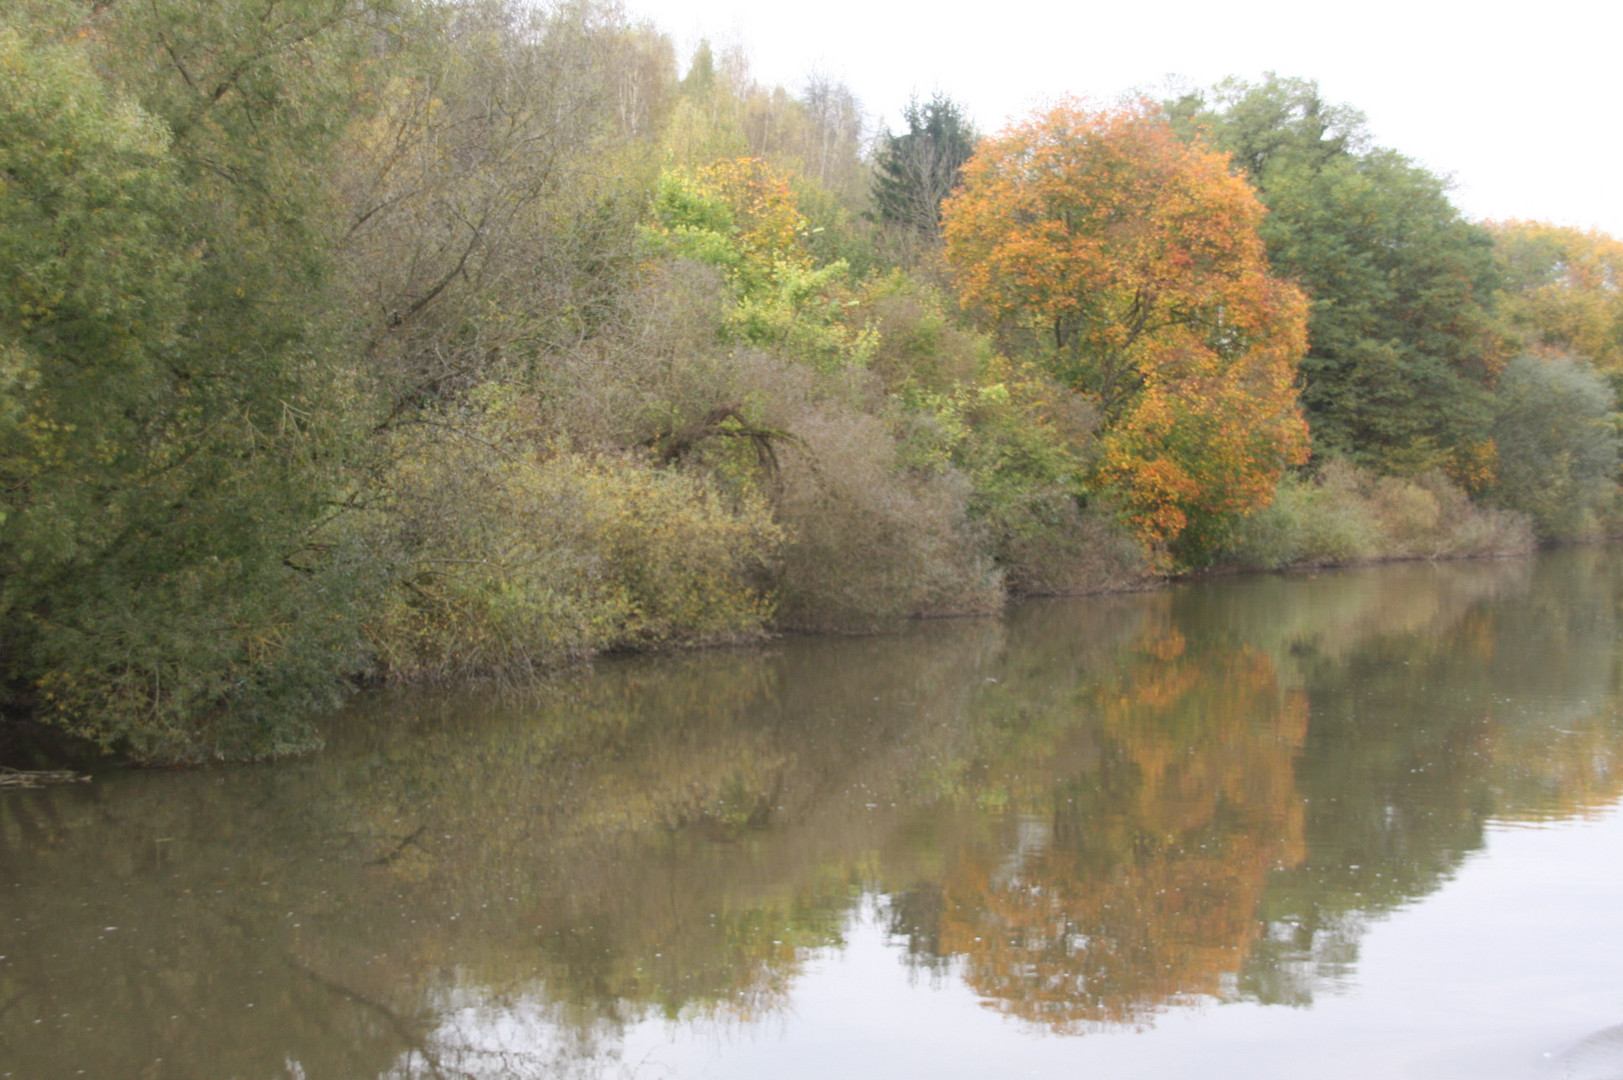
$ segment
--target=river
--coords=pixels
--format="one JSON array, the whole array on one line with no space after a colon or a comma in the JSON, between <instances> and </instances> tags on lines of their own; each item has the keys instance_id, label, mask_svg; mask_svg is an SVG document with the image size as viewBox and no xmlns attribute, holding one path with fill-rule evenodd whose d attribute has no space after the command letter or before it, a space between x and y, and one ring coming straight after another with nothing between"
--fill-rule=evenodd
<instances>
[{"instance_id":1,"label":"river","mask_svg":"<svg viewBox=\"0 0 1623 1080\"><path fill-rule=\"evenodd\" d=\"M788 638L757 648L610 660L548 689L373 693L327 722L327 750L297 762L185 772L107 771L88 784L0 792L0 1078L371 1080L438 1077L656 1078L1375 1077L1602 1080L1623 1075L1623 1006L1623 550L1594 547L1519 559L1386 566L1208 581L1143 594L1027 602L998 618L931 622L878 638Z\"/></svg>"}]
</instances>

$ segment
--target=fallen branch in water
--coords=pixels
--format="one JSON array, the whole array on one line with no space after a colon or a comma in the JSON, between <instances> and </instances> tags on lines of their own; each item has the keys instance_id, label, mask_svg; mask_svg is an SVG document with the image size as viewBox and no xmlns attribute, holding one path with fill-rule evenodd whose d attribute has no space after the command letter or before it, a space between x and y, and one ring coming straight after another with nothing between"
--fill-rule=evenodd
<instances>
[{"instance_id":1,"label":"fallen branch in water","mask_svg":"<svg viewBox=\"0 0 1623 1080\"><path fill-rule=\"evenodd\" d=\"M18 787L31 788L50 783L90 782L91 776L64 770L21 770L0 766L0 787Z\"/></svg>"}]
</instances>

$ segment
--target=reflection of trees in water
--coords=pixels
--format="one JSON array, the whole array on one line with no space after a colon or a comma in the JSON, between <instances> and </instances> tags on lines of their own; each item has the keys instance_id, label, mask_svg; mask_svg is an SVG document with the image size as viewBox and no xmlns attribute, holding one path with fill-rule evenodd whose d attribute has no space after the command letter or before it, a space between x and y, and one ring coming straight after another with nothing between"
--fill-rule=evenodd
<instances>
[{"instance_id":1,"label":"reflection of trees in water","mask_svg":"<svg viewBox=\"0 0 1623 1080\"><path fill-rule=\"evenodd\" d=\"M288 1056L310 1076L366 1076L381 1073L401 1046L422 1043L434 1020L319 974L306 943L322 909L316 850L307 869L263 854L292 831L254 807L276 807L264 770L148 777L30 793L34 798L0 800L0 854L7 918L0 920L0 1049L0 1060L19 1077L160 1075L165 1077L282 1076ZM407 1001L413 973L397 970ZM275 1025L274 1043L267 1045L266 1024Z\"/></svg>"},{"instance_id":2,"label":"reflection of trees in water","mask_svg":"<svg viewBox=\"0 0 1623 1080\"><path fill-rule=\"evenodd\" d=\"M1135 1022L1169 1002L1216 990L1222 974L1236 971L1258 929L1253 915L1270 868L1300 859L1302 817L1292 781L1292 760L1306 725L1302 699L1279 688L1269 659L1250 650L1226 654L1191 650L1183 634L1169 623L1139 637L1125 662L1069 680L1076 711L1045 754L1002 763L981 776L980 790L999 792L1000 825L956 840L939 884L910 888L892 911L892 929L908 934L913 954L960 957L967 982L1001 1012L1063 1030Z\"/></svg>"},{"instance_id":3,"label":"reflection of trees in water","mask_svg":"<svg viewBox=\"0 0 1623 1080\"><path fill-rule=\"evenodd\" d=\"M909 649L900 641L809 641L779 652L740 651L617 665L560 692L481 705L466 698L388 695L375 703L382 716L348 715L334 729L328 754L306 761L213 774L125 775L85 789L47 789L0 801L0 880L12 918L0 925L0 1040L22 1075L71 1075L86 1056L90 1074L135 1076L160 1057L169 1076L284 1075L291 1060L309 1076L434 1075L483 1070L491 1063L453 1033L472 1019L525 1009L559 1027L556 1039L535 1047L543 1074L573 1055L605 1053L627 1021L652 1013L754 1020L779 1008L807 947L837 944L884 825L866 804L900 799L899 780L953 740L977 671L996 652L1001 626L988 620L923 627ZM118 925L130 948L105 954L85 947L108 925Z\"/></svg>"},{"instance_id":4,"label":"reflection of trees in water","mask_svg":"<svg viewBox=\"0 0 1623 1080\"><path fill-rule=\"evenodd\" d=\"M997 1010L1060 1031L1146 1021L1165 1004L1208 993L1301 1002L1350 971L1366 920L1435 888L1481 840L1488 817L1566 815L1616 799L1622 780L1615 555L1582 551L1538 562L1414 567L1225 583L1148 595L1025 605L1007 619L934 623L890 639L791 641L772 648L609 664L576 685L522 699L386 695L335 725L326 755L270 768L113 778L92 786L10 793L0 801L0 1048L19 1075L131 1075L162 1056L172 1076L315 1076L612 1075L638 1066L616 1058L627 1024L658 1016L730 1030L779 1013L811 949L838 947L863 895L883 894L886 921L919 969L965 980Z\"/></svg>"},{"instance_id":5,"label":"reflection of trees in water","mask_svg":"<svg viewBox=\"0 0 1623 1080\"><path fill-rule=\"evenodd\" d=\"M487 987L474 986L466 990L454 989L436 994L430 1006L438 1022L421 1047L406 1049L388 1070L379 1074L380 1080L458 1080L481 1077L499 1077L505 1080L566 1080L637 1074L620 1059L619 1040L621 1025L633 1017L610 1022L601 1017L584 1018L534 992L513 996L492 994Z\"/></svg>"},{"instance_id":6,"label":"reflection of trees in water","mask_svg":"<svg viewBox=\"0 0 1623 1080\"><path fill-rule=\"evenodd\" d=\"M1348 976L1369 918L1435 889L1480 842L1488 816L1562 816L1614 801L1623 785L1623 732L1618 723L1615 557L1578 553L1532 562L1390 567L1308 579L1257 579L1166 595L1166 629L1147 633L1130 664L1092 655L1086 671L1056 694L1054 642L1073 642L1063 606L1029 609L1013 621L1010 647L1042 681L1043 691L1003 684L1011 704L979 718L1020 750L1011 769L963 767L979 806L1027 816L1001 834L964 847L950 873L903 889L890 917L915 961L946 970L949 956L963 957L970 982L1003 1011L1064 1028L1140 1020L1161 1003L1203 993L1302 1003ZM1030 766L1054 724L1041 719L1081 711L1096 745L1068 752L1075 779L1070 784ZM1265 797L1233 798L1235 779L1266 789ZM1237 817L1234 809L1271 806L1279 812ZM1279 717L1270 755L1267 715ZM1017 874L1002 865L1019 851Z\"/></svg>"},{"instance_id":7,"label":"reflection of trees in water","mask_svg":"<svg viewBox=\"0 0 1623 1080\"><path fill-rule=\"evenodd\" d=\"M1265 1002L1306 1004L1319 986L1339 984L1351 969L1366 922L1439 888L1470 853L1482 848L1489 819L1535 820L1575 815L1615 802L1623 790L1623 726L1619 717L1618 562L1614 551L1592 550L1556 553L1538 561L1452 567L1448 593L1460 607L1446 618L1403 621L1328 655L1299 643L1294 653L1313 716L1296 781L1307 801L1307 860L1273 880L1260 914L1269 927L1239 982L1239 992Z\"/></svg>"}]
</instances>

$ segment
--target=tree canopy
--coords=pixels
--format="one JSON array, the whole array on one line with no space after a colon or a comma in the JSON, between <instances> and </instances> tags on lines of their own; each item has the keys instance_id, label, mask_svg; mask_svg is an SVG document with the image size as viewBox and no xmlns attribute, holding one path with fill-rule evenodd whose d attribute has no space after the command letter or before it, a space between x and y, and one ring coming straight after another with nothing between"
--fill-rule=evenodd
<instances>
[{"instance_id":1,"label":"tree canopy","mask_svg":"<svg viewBox=\"0 0 1623 1080\"><path fill-rule=\"evenodd\" d=\"M0 288L0 707L29 713L85 736L156 756L191 753L230 700L234 718L211 736L216 752L253 755L309 746L308 714L334 696L343 677L363 664L343 542L319 529L342 482L333 468L355 417L340 418L345 367L332 357L317 297L324 283L323 245L311 235L324 206L309 175L348 109L326 78L354 57L365 8L312 3L281 5L276 21L252 3L215 7L196 20L177 8L133 9L78 33L68 5L0 26L0 247L8 269ZM153 64L133 42L168 41L163 63ZM133 70L123 88L111 86L102 71Z\"/></svg>"},{"instance_id":2,"label":"tree canopy","mask_svg":"<svg viewBox=\"0 0 1623 1080\"><path fill-rule=\"evenodd\" d=\"M1505 283L1504 315L1527 346L1545 355L1555 353L1581 358L1616 380L1623 380L1623 242L1603 233L1528 221L1510 221L1491 225L1497 259Z\"/></svg>"},{"instance_id":3,"label":"tree canopy","mask_svg":"<svg viewBox=\"0 0 1623 1080\"><path fill-rule=\"evenodd\" d=\"M959 183L961 170L980 138L962 106L938 91L927 101L911 100L902 115L908 129L900 134L886 134L874 158L873 198L880 221L910 228L934 236L940 225L942 203Z\"/></svg>"},{"instance_id":4,"label":"tree canopy","mask_svg":"<svg viewBox=\"0 0 1623 1080\"><path fill-rule=\"evenodd\" d=\"M1098 111L1072 99L988 139L965 167L965 185L944 210L947 250L965 305L999 327L1010 346L1036 351L1059 378L1098 403L1106 422L1104 464L1097 479L1120 495L1139 534L1154 544L1179 544L1186 558L1204 559L1232 519L1266 505L1283 468L1304 458L1307 432L1295 404L1295 365L1305 346L1306 302L1295 288L1270 274L1258 228L1264 211L1246 184L1230 172L1225 155L1181 142L1158 109L1148 104Z\"/></svg>"},{"instance_id":5,"label":"tree canopy","mask_svg":"<svg viewBox=\"0 0 1623 1080\"><path fill-rule=\"evenodd\" d=\"M1308 355L1302 360L1303 400L1317 456L1339 454L1386 471L1414 474L1438 466L1470 484L1491 478L1489 390L1504 358L1492 311L1498 281L1489 233L1464 219L1449 201L1446 182L1393 151L1371 147L1361 114L1325 101L1314 82L1269 75L1260 85L1231 80L1169 103L1169 112L1183 136L1228 151L1270 210L1260 229L1276 272L1298 283L1311 299Z\"/></svg>"}]
</instances>

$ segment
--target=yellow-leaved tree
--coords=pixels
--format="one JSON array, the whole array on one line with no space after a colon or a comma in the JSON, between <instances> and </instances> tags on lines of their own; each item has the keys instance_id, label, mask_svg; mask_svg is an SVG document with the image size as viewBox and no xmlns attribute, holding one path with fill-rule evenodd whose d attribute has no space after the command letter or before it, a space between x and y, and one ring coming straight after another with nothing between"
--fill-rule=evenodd
<instances>
[{"instance_id":1,"label":"yellow-leaved tree","mask_svg":"<svg viewBox=\"0 0 1623 1080\"><path fill-rule=\"evenodd\" d=\"M1501 308L1535 354L1560 354L1583 359L1614 378L1623 373L1623 242L1598 230L1588 231L1533 221L1509 221L1490 225L1506 289Z\"/></svg>"}]
</instances>

